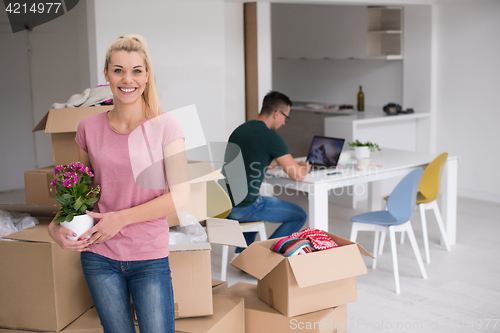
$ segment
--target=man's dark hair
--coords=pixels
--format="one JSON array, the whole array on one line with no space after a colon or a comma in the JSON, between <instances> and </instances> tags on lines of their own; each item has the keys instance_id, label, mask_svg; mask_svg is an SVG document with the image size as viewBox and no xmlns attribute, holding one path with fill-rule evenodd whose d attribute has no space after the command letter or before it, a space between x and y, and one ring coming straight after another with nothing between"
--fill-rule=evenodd
<instances>
[{"instance_id":1,"label":"man's dark hair","mask_svg":"<svg viewBox=\"0 0 500 333\"><path fill-rule=\"evenodd\" d=\"M266 115L268 116L273 114L277 110L285 106L292 106L292 101L285 95L279 92L275 91L271 91L263 98L262 110L261 108L260 114Z\"/></svg>"}]
</instances>

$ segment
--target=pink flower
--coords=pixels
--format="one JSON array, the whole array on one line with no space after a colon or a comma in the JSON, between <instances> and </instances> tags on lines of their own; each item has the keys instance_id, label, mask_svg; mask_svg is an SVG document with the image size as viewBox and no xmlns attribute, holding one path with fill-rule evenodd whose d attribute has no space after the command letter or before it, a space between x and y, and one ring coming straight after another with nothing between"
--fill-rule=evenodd
<instances>
[{"instance_id":1,"label":"pink flower","mask_svg":"<svg viewBox=\"0 0 500 333\"><path fill-rule=\"evenodd\" d=\"M63 166L57 166L54 168L55 174L57 174L61 171L65 169L64 168Z\"/></svg>"},{"instance_id":2,"label":"pink flower","mask_svg":"<svg viewBox=\"0 0 500 333\"><path fill-rule=\"evenodd\" d=\"M55 187L57 184L57 179L54 179L51 183L50 185L53 187Z\"/></svg>"}]
</instances>

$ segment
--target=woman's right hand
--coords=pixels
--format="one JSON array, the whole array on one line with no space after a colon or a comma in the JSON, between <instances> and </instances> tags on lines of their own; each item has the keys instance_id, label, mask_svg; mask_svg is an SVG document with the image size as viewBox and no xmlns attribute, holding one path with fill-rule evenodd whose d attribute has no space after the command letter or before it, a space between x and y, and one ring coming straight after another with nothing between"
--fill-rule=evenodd
<instances>
[{"instance_id":1,"label":"woman's right hand","mask_svg":"<svg viewBox=\"0 0 500 333\"><path fill-rule=\"evenodd\" d=\"M58 223L51 221L48 228L48 232L51 237L62 249L66 250L79 252L86 251L89 244L87 243L88 239L86 239L75 241L68 239L67 236L76 237L76 234L72 231L68 229L63 227Z\"/></svg>"}]
</instances>

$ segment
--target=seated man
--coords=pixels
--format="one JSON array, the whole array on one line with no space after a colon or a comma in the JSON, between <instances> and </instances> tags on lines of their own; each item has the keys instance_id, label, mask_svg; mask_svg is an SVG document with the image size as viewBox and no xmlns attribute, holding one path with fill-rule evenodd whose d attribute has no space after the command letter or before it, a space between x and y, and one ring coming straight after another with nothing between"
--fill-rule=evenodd
<instances>
[{"instance_id":1,"label":"seated man","mask_svg":"<svg viewBox=\"0 0 500 333\"><path fill-rule=\"evenodd\" d=\"M246 174L246 185L248 189L248 195L240 202L235 204L230 192L234 193L237 189L229 187L230 196L233 201L233 209L227 218L239 221L241 223L263 221L281 224L269 238L277 238L289 235L300 230L307 219L307 215L303 208L295 204L272 197L259 196L261 184L267 169L279 166L293 179L299 181L305 178L310 168L309 162L296 162L289 152L287 146L281 136L275 131L290 120L290 107L292 103L286 95L272 90L264 98L262 108L256 120L249 121L241 125L233 131L228 141L240 147ZM248 245L254 241L256 236L255 231L244 235ZM243 249L238 247L235 253L240 253Z\"/></svg>"}]
</instances>

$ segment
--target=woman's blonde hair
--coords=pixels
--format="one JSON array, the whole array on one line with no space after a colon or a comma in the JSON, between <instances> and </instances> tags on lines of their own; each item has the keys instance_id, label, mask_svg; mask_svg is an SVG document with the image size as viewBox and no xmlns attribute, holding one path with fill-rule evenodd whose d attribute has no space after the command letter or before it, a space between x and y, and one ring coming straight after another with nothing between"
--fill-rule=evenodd
<instances>
[{"instance_id":1,"label":"woman's blonde hair","mask_svg":"<svg viewBox=\"0 0 500 333\"><path fill-rule=\"evenodd\" d=\"M139 52L144 58L146 71L149 71L149 77L142 95L143 100L145 104L145 114L147 118L151 119L162 114L160 103L156 87L149 53L145 39L141 36L136 34L127 34L119 37L108 49L106 55L104 68L107 73L112 53L116 51Z\"/></svg>"}]
</instances>

